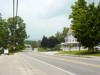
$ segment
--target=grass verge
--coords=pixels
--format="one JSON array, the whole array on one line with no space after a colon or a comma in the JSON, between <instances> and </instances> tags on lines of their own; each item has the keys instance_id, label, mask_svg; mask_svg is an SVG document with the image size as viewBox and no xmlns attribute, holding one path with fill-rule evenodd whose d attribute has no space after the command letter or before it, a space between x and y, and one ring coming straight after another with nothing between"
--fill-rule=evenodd
<instances>
[{"instance_id":1,"label":"grass verge","mask_svg":"<svg viewBox=\"0 0 100 75\"><path fill-rule=\"evenodd\" d=\"M58 53L56 54L64 54L77 55L83 55L96 56L100 56L100 51L92 52L88 51L84 50L86 51L83 50L81 51L61 51Z\"/></svg>"}]
</instances>

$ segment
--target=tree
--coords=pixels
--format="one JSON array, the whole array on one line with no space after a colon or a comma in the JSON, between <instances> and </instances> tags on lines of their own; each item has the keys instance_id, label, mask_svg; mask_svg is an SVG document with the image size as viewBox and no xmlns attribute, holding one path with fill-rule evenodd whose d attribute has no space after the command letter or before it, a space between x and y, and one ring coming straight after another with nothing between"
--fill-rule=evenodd
<instances>
[{"instance_id":1,"label":"tree","mask_svg":"<svg viewBox=\"0 0 100 75\"><path fill-rule=\"evenodd\" d=\"M98 34L97 35L97 39L100 44L100 1L99 3L96 10L96 23L95 21L96 25L95 29Z\"/></svg>"},{"instance_id":2,"label":"tree","mask_svg":"<svg viewBox=\"0 0 100 75\"><path fill-rule=\"evenodd\" d=\"M26 25L21 17L17 16L9 18L8 17L8 22L10 35L9 42L10 47L13 49L14 46L17 50L18 47L18 49L23 47L24 45L24 41L27 37L26 30L25 31L26 26L24 25Z\"/></svg>"},{"instance_id":3,"label":"tree","mask_svg":"<svg viewBox=\"0 0 100 75\"><path fill-rule=\"evenodd\" d=\"M69 29L69 28L64 27L62 32L57 32L55 35L56 39L57 38L59 42L60 45L60 43L65 41L65 39L64 39L66 36Z\"/></svg>"},{"instance_id":4,"label":"tree","mask_svg":"<svg viewBox=\"0 0 100 75\"><path fill-rule=\"evenodd\" d=\"M86 22L87 28L85 29L86 33L85 31L85 37L87 37L85 42L85 39L84 42L86 43L82 43L83 45L87 47L94 52L94 46L98 44L97 36L98 34L96 27L97 29L96 24L96 8L94 3L91 4L89 4L86 15L87 21Z\"/></svg>"},{"instance_id":5,"label":"tree","mask_svg":"<svg viewBox=\"0 0 100 75\"><path fill-rule=\"evenodd\" d=\"M56 44L57 45L59 43L57 38L53 36L51 36L50 38L49 36L48 43L48 48L54 48Z\"/></svg>"},{"instance_id":6,"label":"tree","mask_svg":"<svg viewBox=\"0 0 100 75\"><path fill-rule=\"evenodd\" d=\"M64 27L63 29L63 33L62 33L64 37L65 38L69 29L69 28Z\"/></svg>"},{"instance_id":7,"label":"tree","mask_svg":"<svg viewBox=\"0 0 100 75\"><path fill-rule=\"evenodd\" d=\"M32 48L34 48L38 47L38 42L36 41L25 40L24 44L29 45L31 45Z\"/></svg>"},{"instance_id":8,"label":"tree","mask_svg":"<svg viewBox=\"0 0 100 75\"><path fill-rule=\"evenodd\" d=\"M38 46L38 45L37 41L32 41L32 45L31 43L32 49L34 48L37 48Z\"/></svg>"},{"instance_id":9,"label":"tree","mask_svg":"<svg viewBox=\"0 0 100 75\"><path fill-rule=\"evenodd\" d=\"M70 16L68 17L72 18L72 29L74 30L74 34L77 39L83 46L88 47L88 49L92 50L94 53L94 46L98 45L99 41L100 43L99 37L100 39L100 23L99 19L100 17L98 17L100 14L100 3L96 9L95 4L94 2L90 4L87 6L87 4L85 0L79 0L74 4L76 5L72 6L72 12Z\"/></svg>"},{"instance_id":10,"label":"tree","mask_svg":"<svg viewBox=\"0 0 100 75\"><path fill-rule=\"evenodd\" d=\"M9 39L8 41L9 35L8 26L6 20L2 19L2 15L0 13L0 48L3 47L3 49L6 49L8 45L8 43Z\"/></svg>"},{"instance_id":11,"label":"tree","mask_svg":"<svg viewBox=\"0 0 100 75\"><path fill-rule=\"evenodd\" d=\"M60 51L60 44L59 44L55 45L56 46L52 49L55 51Z\"/></svg>"},{"instance_id":12,"label":"tree","mask_svg":"<svg viewBox=\"0 0 100 75\"><path fill-rule=\"evenodd\" d=\"M48 38L44 36L43 37L41 43L41 47L47 48L48 46Z\"/></svg>"},{"instance_id":13,"label":"tree","mask_svg":"<svg viewBox=\"0 0 100 75\"><path fill-rule=\"evenodd\" d=\"M60 45L61 42L64 42L64 38L63 33L57 32L55 35L55 36L58 40Z\"/></svg>"},{"instance_id":14,"label":"tree","mask_svg":"<svg viewBox=\"0 0 100 75\"><path fill-rule=\"evenodd\" d=\"M86 38L87 38L85 33L86 31L87 26L86 23L86 17L87 5L85 4L87 4L85 0L77 0L79 1L75 2L75 5L72 5L71 9L72 7L72 12L70 16L68 17L72 18L72 29L74 30L74 34L78 41L82 43L83 46L85 42L83 41L87 41Z\"/></svg>"}]
</instances>

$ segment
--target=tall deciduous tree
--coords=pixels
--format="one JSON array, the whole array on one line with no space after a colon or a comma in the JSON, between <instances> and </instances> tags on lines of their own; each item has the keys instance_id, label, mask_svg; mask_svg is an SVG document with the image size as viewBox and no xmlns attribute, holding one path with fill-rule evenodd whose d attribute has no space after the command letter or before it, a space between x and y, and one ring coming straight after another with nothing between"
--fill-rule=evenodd
<instances>
[{"instance_id":1,"label":"tall deciduous tree","mask_svg":"<svg viewBox=\"0 0 100 75\"><path fill-rule=\"evenodd\" d=\"M89 4L89 6L87 6L87 2L84 0L78 0L78 1L74 3L76 4L72 6L72 12L70 16L68 17L72 18L72 28L74 31L75 37L79 40L77 41L81 42L82 45L89 48L90 50L94 51L93 48L93 47L99 43L100 41L99 42L98 37L100 37L100 31L99 33L100 28L98 27L97 26L97 25L100 26L100 22L97 17L97 13L96 12L98 11L96 10L100 10L100 9L95 10L97 9L96 8L94 3ZM99 13L100 11L97 12ZM98 7L99 8L99 4ZM99 14L98 15L99 17Z\"/></svg>"},{"instance_id":2,"label":"tall deciduous tree","mask_svg":"<svg viewBox=\"0 0 100 75\"><path fill-rule=\"evenodd\" d=\"M87 8L87 4L85 0L77 0L79 1L75 2L75 5L72 5L71 9L72 7L72 12L70 16L68 17L72 19L72 26L71 24L73 31L74 29L74 35L77 39L80 43L81 41L81 43L83 46L85 42L83 41L87 38L85 34L85 33L88 28L86 24L86 18Z\"/></svg>"},{"instance_id":3,"label":"tall deciduous tree","mask_svg":"<svg viewBox=\"0 0 100 75\"><path fill-rule=\"evenodd\" d=\"M95 29L97 33L98 31L97 38L98 42L100 43L100 1L99 3L96 10L96 28Z\"/></svg>"},{"instance_id":4,"label":"tall deciduous tree","mask_svg":"<svg viewBox=\"0 0 100 75\"><path fill-rule=\"evenodd\" d=\"M87 21L85 22L86 26L85 32L86 30L85 34L85 38L84 42L86 43L82 44L87 47L91 50L94 51L93 47L98 44L98 43L97 39L96 41L98 33L96 29L96 8L94 4L93 2L91 5L90 3L87 9L86 18Z\"/></svg>"},{"instance_id":5,"label":"tall deciduous tree","mask_svg":"<svg viewBox=\"0 0 100 75\"><path fill-rule=\"evenodd\" d=\"M24 41L27 37L26 30L25 31L26 26L24 25L26 25L21 17L17 16L18 17L12 17L8 19L9 30L10 34L10 39L9 37L10 41L9 39L10 43L11 48L12 47L17 47L15 48L19 47L23 47L24 45Z\"/></svg>"}]
</instances>

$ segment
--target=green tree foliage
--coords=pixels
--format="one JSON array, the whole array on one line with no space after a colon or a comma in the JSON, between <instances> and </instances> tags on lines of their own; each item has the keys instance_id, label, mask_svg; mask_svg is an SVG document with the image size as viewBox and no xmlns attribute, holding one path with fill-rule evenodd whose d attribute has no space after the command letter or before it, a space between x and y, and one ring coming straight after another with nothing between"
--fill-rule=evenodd
<instances>
[{"instance_id":1,"label":"green tree foliage","mask_svg":"<svg viewBox=\"0 0 100 75\"><path fill-rule=\"evenodd\" d=\"M54 45L57 45L59 43L57 38L53 36L51 36L48 38L44 36L43 37L43 38L41 42L41 47L46 48L52 48L56 46Z\"/></svg>"},{"instance_id":2,"label":"green tree foliage","mask_svg":"<svg viewBox=\"0 0 100 75\"><path fill-rule=\"evenodd\" d=\"M63 33L57 32L55 35L55 36L58 40L60 45L61 42L64 42L64 38Z\"/></svg>"},{"instance_id":3,"label":"green tree foliage","mask_svg":"<svg viewBox=\"0 0 100 75\"><path fill-rule=\"evenodd\" d=\"M55 51L59 51L60 49L60 44L59 44L55 45L56 46L52 49Z\"/></svg>"},{"instance_id":4,"label":"green tree foliage","mask_svg":"<svg viewBox=\"0 0 100 75\"><path fill-rule=\"evenodd\" d=\"M57 38L53 36L51 36L50 38L49 36L48 43L48 48L52 48L56 46L54 45L57 45L59 43Z\"/></svg>"},{"instance_id":5,"label":"green tree foliage","mask_svg":"<svg viewBox=\"0 0 100 75\"><path fill-rule=\"evenodd\" d=\"M24 43L27 44L31 45L32 43L33 42L29 40L25 40Z\"/></svg>"},{"instance_id":6,"label":"green tree foliage","mask_svg":"<svg viewBox=\"0 0 100 75\"><path fill-rule=\"evenodd\" d=\"M74 34L76 38L77 38L79 42L81 42L82 45L89 48L91 50L93 50L93 47L99 43L100 41L100 40L98 40L100 37L100 22L98 18L100 11L100 3L97 8L96 8L94 3L92 3L87 6L87 2L84 0L77 0L79 1L75 2L75 5L72 5L71 9L72 7L72 12L70 16L69 16L72 20L72 29L74 30ZM98 15L97 13L98 11Z\"/></svg>"},{"instance_id":7,"label":"green tree foliage","mask_svg":"<svg viewBox=\"0 0 100 75\"><path fill-rule=\"evenodd\" d=\"M95 30L96 30L98 34L97 35L97 39L99 42L100 44L100 1L99 3L96 10L96 20L95 24L96 22L95 26L96 24Z\"/></svg>"},{"instance_id":8,"label":"green tree foliage","mask_svg":"<svg viewBox=\"0 0 100 75\"><path fill-rule=\"evenodd\" d=\"M41 47L47 48L48 46L48 38L44 36L43 37L41 43Z\"/></svg>"},{"instance_id":9,"label":"green tree foliage","mask_svg":"<svg viewBox=\"0 0 100 75\"><path fill-rule=\"evenodd\" d=\"M21 17L17 16L18 17L14 17L8 18L8 22L10 35L9 34L10 38L9 39L10 43L9 44L11 48L16 47L16 48L20 48L24 46L24 41L27 37L26 30L25 31L26 26L24 25L26 25ZM17 18L17 19L16 20L16 18Z\"/></svg>"},{"instance_id":10,"label":"green tree foliage","mask_svg":"<svg viewBox=\"0 0 100 75\"><path fill-rule=\"evenodd\" d=\"M57 38L59 42L60 45L60 43L65 41L65 39L64 39L66 36L69 29L69 28L64 27L62 32L57 32L55 35L56 39Z\"/></svg>"},{"instance_id":11,"label":"green tree foliage","mask_svg":"<svg viewBox=\"0 0 100 75\"><path fill-rule=\"evenodd\" d=\"M37 48L38 46L38 42L36 41L32 41L32 45L31 43L32 49L34 48Z\"/></svg>"},{"instance_id":12,"label":"green tree foliage","mask_svg":"<svg viewBox=\"0 0 100 75\"><path fill-rule=\"evenodd\" d=\"M58 32L54 35L56 36L51 36L47 38L48 37L43 36L41 43L41 47L45 48L49 48L53 50L58 49L60 50L60 44L59 46L60 43L65 41L64 38L65 38L67 33L69 29L69 28L64 27L62 32ZM55 48L54 49L54 47L55 47Z\"/></svg>"},{"instance_id":13,"label":"green tree foliage","mask_svg":"<svg viewBox=\"0 0 100 75\"><path fill-rule=\"evenodd\" d=\"M93 2L91 5L90 3L87 9L86 17L86 21L87 20L85 24L87 25L85 26L87 26L85 30L86 32L85 33L85 37L87 37L85 42L85 39L83 45L87 47L91 50L93 50L93 47L98 44L98 41L95 39L97 39L96 35L97 37L98 33L96 29L95 30L96 24L96 20L95 22L96 18L96 8L94 4Z\"/></svg>"},{"instance_id":14,"label":"green tree foliage","mask_svg":"<svg viewBox=\"0 0 100 75\"><path fill-rule=\"evenodd\" d=\"M32 49L34 48L38 48L40 45L40 41L36 41L32 40L34 41L27 40L26 39L24 43L27 45L31 45Z\"/></svg>"},{"instance_id":15,"label":"green tree foliage","mask_svg":"<svg viewBox=\"0 0 100 75\"><path fill-rule=\"evenodd\" d=\"M9 35L8 26L6 20L2 19L1 13L0 15L0 49L2 47L4 48L2 49L7 48L9 40Z\"/></svg>"},{"instance_id":16,"label":"green tree foliage","mask_svg":"<svg viewBox=\"0 0 100 75\"><path fill-rule=\"evenodd\" d=\"M62 33L64 37L65 38L69 29L69 28L64 27L63 29L63 33Z\"/></svg>"},{"instance_id":17,"label":"green tree foliage","mask_svg":"<svg viewBox=\"0 0 100 75\"><path fill-rule=\"evenodd\" d=\"M25 29L26 27L24 22L22 18L17 16L18 17L13 17L12 19L12 17L7 20L3 19L2 20L2 16L0 13L0 50L1 48L4 49L9 48L10 50L14 48L15 46L17 50L18 48L18 50L23 48L24 46L24 41L27 37L26 30Z\"/></svg>"}]
</instances>

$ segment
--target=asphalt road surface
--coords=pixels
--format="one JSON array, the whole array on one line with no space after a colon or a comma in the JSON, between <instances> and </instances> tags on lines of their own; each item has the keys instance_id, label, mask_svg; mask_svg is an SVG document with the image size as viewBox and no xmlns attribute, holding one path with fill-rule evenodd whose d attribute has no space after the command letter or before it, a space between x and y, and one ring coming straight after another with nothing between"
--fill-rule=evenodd
<instances>
[{"instance_id":1,"label":"asphalt road surface","mask_svg":"<svg viewBox=\"0 0 100 75\"><path fill-rule=\"evenodd\" d=\"M36 51L28 50L30 51L26 51L10 56L4 56L2 57L1 55L0 62L1 62L0 65L0 75L100 75L100 60L99 56L98 58L91 58L75 57L69 56L53 55L49 55L41 53L39 53ZM6 59L8 60L5 60Z\"/></svg>"}]
</instances>

